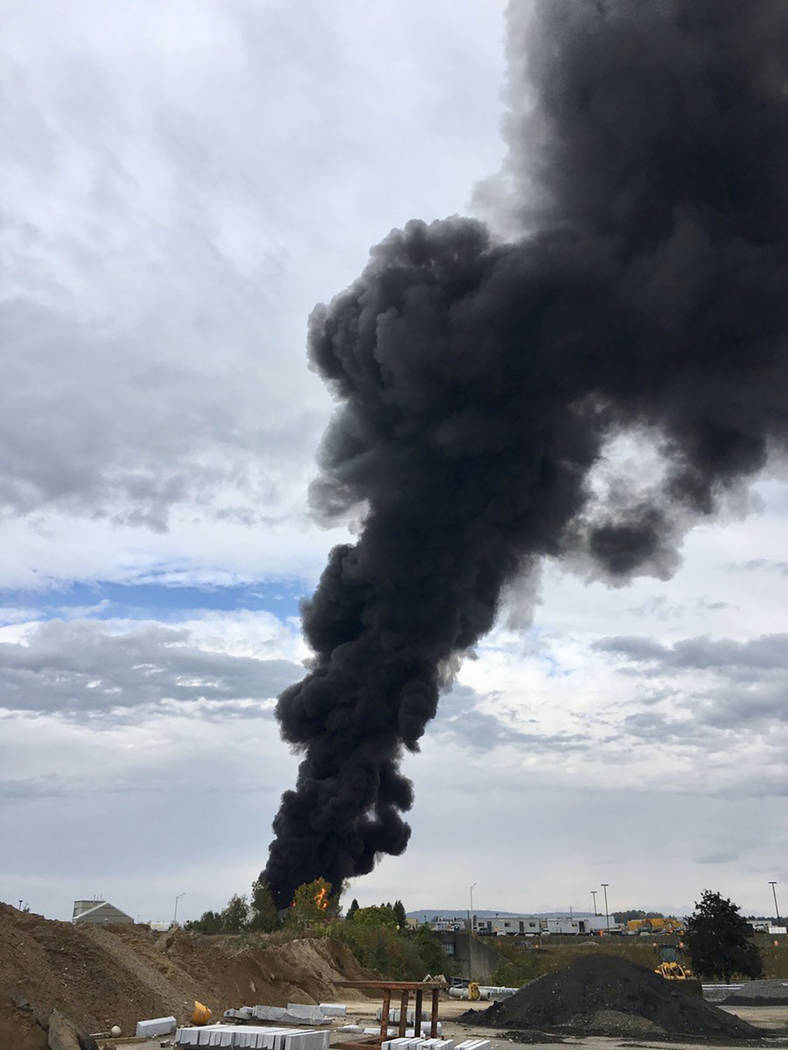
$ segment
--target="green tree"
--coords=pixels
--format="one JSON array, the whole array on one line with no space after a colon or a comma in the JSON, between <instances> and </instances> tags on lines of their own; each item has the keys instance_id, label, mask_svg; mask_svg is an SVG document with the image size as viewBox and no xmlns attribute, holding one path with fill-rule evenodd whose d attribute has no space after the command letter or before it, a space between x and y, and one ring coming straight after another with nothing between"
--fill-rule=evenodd
<instances>
[{"instance_id":1,"label":"green tree","mask_svg":"<svg viewBox=\"0 0 788 1050\"><path fill-rule=\"evenodd\" d=\"M361 925L388 928L394 930L398 930L398 923L393 907L389 904L382 904L378 906L371 906L364 908L358 908L354 914L352 921L357 924Z\"/></svg>"},{"instance_id":2,"label":"green tree","mask_svg":"<svg viewBox=\"0 0 788 1050\"><path fill-rule=\"evenodd\" d=\"M437 934L426 924L421 924L417 929L415 935L415 941L426 972L432 974L447 973L450 969L450 961Z\"/></svg>"},{"instance_id":3,"label":"green tree","mask_svg":"<svg viewBox=\"0 0 788 1050\"><path fill-rule=\"evenodd\" d=\"M249 929L270 932L278 928L280 924L279 915L274 902L268 882L261 877L253 882L251 900L251 917L249 923Z\"/></svg>"},{"instance_id":4,"label":"green tree","mask_svg":"<svg viewBox=\"0 0 788 1050\"><path fill-rule=\"evenodd\" d=\"M211 910L208 910L202 914L200 918L196 920L190 920L183 925L185 929L191 931L201 933L208 935L221 933L223 928L222 913Z\"/></svg>"},{"instance_id":5,"label":"green tree","mask_svg":"<svg viewBox=\"0 0 788 1050\"><path fill-rule=\"evenodd\" d=\"M401 900L396 900L394 904L393 909L399 929L402 930L406 929L408 925L405 908Z\"/></svg>"},{"instance_id":6,"label":"green tree","mask_svg":"<svg viewBox=\"0 0 788 1050\"><path fill-rule=\"evenodd\" d=\"M249 904L246 895L240 895L234 894L221 914L222 924L222 932L229 933L237 933L246 928L249 920Z\"/></svg>"},{"instance_id":7,"label":"green tree","mask_svg":"<svg viewBox=\"0 0 788 1050\"><path fill-rule=\"evenodd\" d=\"M694 971L702 980L719 978L728 983L733 975L755 978L762 974L762 962L759 950L752 940L753 930L739 913L740 908L716 892L704 889L700 902L695 902L695 912L687 919L685 939Z\"/></svg>"},{"instance_id":8,"label":"green tree","mask_svg":"<svg viewBox=\"0 0 788 1050\"><path fill-rule=\"evenodd\" d=\"M357 899L354 898L351 903L348 909L346 916L346 920L352 920L355 914L359 909L359 905Z\"/></svg>"},{"instance_id":9,"label":"green tree","mask_svg":"<svg viewBox=\"0 0 788 1050\"><path fill-rule=\"evenodd\" d=\"M335 916L337 908L337 902L331 900L331 884L320 876L310 883L306 883L296 888L287 919L287 924L301 929L311 926L318 926L323 925Z\"/></svg>"}]
</instances>

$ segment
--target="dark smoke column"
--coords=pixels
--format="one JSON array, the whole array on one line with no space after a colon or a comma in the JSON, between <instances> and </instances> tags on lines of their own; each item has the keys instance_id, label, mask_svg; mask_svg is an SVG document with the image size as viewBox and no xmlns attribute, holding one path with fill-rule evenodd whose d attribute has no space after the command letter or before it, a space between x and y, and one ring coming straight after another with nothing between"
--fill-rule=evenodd
<instances>
[{"instance_id":1,"label":"dark smoke column","mask_svg":"<svg viewBox=\"0 0 788 1050\"><path fill-rule=\"evenodd\" d=\"M412 786L397 770L404 749L414 750L459 659L493 624L503 583L547 557L570 556L586 570L616 581L638 572L670 574L684 530L785 446L788 397L786 338L788 319L787 5L761 0L542 0L526 32L517 3L509 10L511 85L508 165L493 186L506 187L508 211L529 235L499 243L476 221L412 222L379 245L358 282L310 319L310 357L342 404L325 438L314 501L323 514L362 509L365 523L358 543L336 548L302 620L315 662L305 680L282 693L277 708L284 738L304 751L295 790L284 793L265 874L281 908L297 885L323 874L333 885L371 870L379 853L402 853L410 833L400 814L412 805ZM605 504L592 496L587 479L608 438L631 429L650 434L665 469L633 493L618 485Z\"/></svg>"}]
</instances>

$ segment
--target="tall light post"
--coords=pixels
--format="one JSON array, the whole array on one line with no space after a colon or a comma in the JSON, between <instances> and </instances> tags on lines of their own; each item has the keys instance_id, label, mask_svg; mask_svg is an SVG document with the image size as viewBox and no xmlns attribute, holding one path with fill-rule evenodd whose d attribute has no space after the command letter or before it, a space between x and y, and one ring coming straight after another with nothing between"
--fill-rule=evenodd
<instances>
[{"instance_id":1,"label":"tall light post","mask_svg":"<svg viewBox=\"0 0 788 1050\"><path fill-rule=\"evenodd\" d=\"M473 930L473 890L477 883L475 882L469 886L469 902L470 906L469 917L469 930L468 953L468 973L469 981L473 981L473 962L474 940L472 936Z\"/></svg>"},{"instance_id":2,"label":"tall light post","mask_svg":"<svg viewBox=\"0 0 788 1050\"><path fill-rule=\"evenodd\" d=\"M606 929L609 933L610 926L609 921L607 890L609 884L605 883L601 883L604 893L605 907Z\"/></svg>"},{"instance_id":3,"label":"tall light post","mask_svg":"<svg viewBox=\"0 0 788 1050\"><path fill-rule=\"evenodd\" d=\"M470 906L469 915L469 931L473 933L473 890L477 883L476 881L470 885L469 890L469 902Z\"/></svg>"},{"instance_id":4,"label":"tall light post","mask_svg":"<svg viewBox=\"0 0 788 1050\"><path fill-rule=\"evenodd\" d=\"M186 895L186 891L183 891L175 896L175 901L173 921L173 925L177 925L177 915L178 905L179 899Z\"/></svg>"},{"instance_id":5,"label":"tall light post","mask_svg":"<svg viewBox=\"0 0 788 1050\"><path fill-rule=\"evenodd\" d=\"M779 907L777 902L776 891L776 880L769 880L769 883L772 888L773 898L774 896L775 912L775 922L778 926L780 922L780 918Z\"/></svg>"},{"instance_id":6,"label":"tall light post","mask_svg":"<svg viewBox=\"0 0 788 1050\"><path fill-rule=\"evenodd\" d=\"M595 917L598 915L597 909L596 896L598 891L592 890L591 889L591 893L593 905L593 913Z\"/></svg>"}]
</instances>

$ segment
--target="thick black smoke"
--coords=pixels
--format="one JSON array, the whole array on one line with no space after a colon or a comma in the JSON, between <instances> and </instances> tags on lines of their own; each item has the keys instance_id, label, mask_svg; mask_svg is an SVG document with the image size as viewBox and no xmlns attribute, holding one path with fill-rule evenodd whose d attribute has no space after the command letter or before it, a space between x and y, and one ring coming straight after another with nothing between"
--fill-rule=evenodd
<instances>
[{"instance_id":1,"label":"thick black smoke","mask_svg":"<svg viewBox=\"0 0 788 1050\"><path fill-rule=\"evenodd\" d=\"M788 327L788 72L788 4L767 0L541 0L527 29L517 3L510 9L510 160L497 185L513 188L509 210L524 232L516 242L496 242L479 222L454 218L428 226L415 220L377 246L360 280L310 319L310 356L342 404L325 438L315 498L324 514L364 508L360 541L334 549L315 595L303 608L304 632L316 655L310 674L280 696L277 710L284 738L304 750L296 790L284 793L265 874L283 906L296 885L322 874L333 883L370 871L379 853L401 854L410 834L400 815L413 803L411 785L397 770L403 749L415 750L456 661L494 622L502 586L546 556L573 558L611 579L672 570L681 533L700 515L710 515L724 492L762 468L771 449L784 447L788 422L786 335ZM633 429L653 436L665 469L630 493L618 487L607 506L592 491L588 477L610 437Z\"/></svg>"}]
</instances>

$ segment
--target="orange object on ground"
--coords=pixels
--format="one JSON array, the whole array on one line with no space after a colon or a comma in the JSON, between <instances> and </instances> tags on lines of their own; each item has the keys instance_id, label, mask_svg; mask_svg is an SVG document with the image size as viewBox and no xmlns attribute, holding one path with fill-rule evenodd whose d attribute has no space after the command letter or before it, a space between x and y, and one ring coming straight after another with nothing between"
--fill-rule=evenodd
<instances>
[{"instance_id":1,"label":"orange object on ground","mask_svg":"<svg viewBox=\"0 0 788 1050\"><path fill-rule=\"evenodd\" d=\"M194 1025L202 1025L206 1024L211 1020L212 1012L207 1006L198 1001L194 1001L194 1007L190 1022Z\"/></svg>"}]
</instances>

